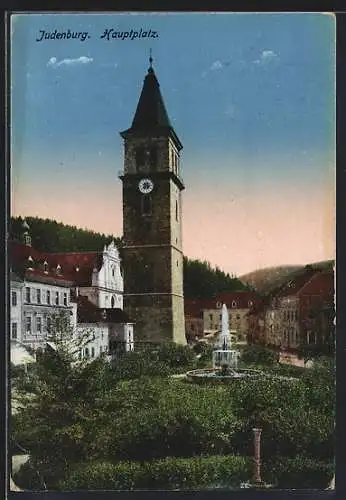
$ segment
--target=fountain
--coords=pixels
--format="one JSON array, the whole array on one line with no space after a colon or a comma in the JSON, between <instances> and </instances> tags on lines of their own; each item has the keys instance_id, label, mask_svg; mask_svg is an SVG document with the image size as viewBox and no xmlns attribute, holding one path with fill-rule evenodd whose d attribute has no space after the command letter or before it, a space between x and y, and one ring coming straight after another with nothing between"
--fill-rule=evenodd
<instances>
[{"instance_id":1,"label":"fountain","mask_svg":"<svg viewBox=\"0 0 346 500\"><path fill-rule=\"evenodd\" d=\"M227 371L234 374L236 372L238 365L239 351L231 348L232 347L231 336L229 329L229 317L227 308L224 303L222 307L221 324L221 329L218 346L218 349L214 350L212 354L213 364L213 368L216 369L221 368L223 372Z\"/></svg>"},{"instance_id":2,"label":"fountain","mask_svg":"<svg viewBox=\"0 0 346 500\"><path fill-rule=\"evenodd\" d=\"M232 349L232 345L231 334L229 330L229 317L226 304L222 304L221 326L221 330L216 348L212 354L212 360L213 368L209 369L200 369L192 370L186 373L187 380L198 382L206 381L211 382L225 382L236 379L247 377L255 377L263 374L260 371L251 369L238 369L238 362L241 353L236 349Z\"/></svg>"}]
</instances>

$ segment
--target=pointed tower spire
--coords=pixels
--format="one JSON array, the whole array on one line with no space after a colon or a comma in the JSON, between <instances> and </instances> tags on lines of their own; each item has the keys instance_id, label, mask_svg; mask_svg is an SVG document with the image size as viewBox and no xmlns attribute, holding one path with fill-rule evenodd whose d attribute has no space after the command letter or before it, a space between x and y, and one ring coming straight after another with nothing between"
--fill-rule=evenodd
<instances>
[{"instance_id":1,"label":"pointed tower spire","mask_svg":"<svg viewBox=\"0 0 346 500\"><path fill-rule=\"evenodd\" d=\"M152 50L150 47L149 54L149 64L150 64L148 72L149 71L152 69L153 58L152 57Z\"/></svg>"},{"instance_id":2,"label":"pointed tower spire","mask_svg":"<svg viewBox=\"0 0 346 500\"><path fill-rule=\"evenodd\" d=\"M145 77L141 93L132 123L130 128L120 133L123 138L134 134L143 135L154 134L171 136L177 146L178 150L182 150L182 145L171 124L161 93L159 84L152 65L153 61L151 48L150 50L148 74Z\"/></svg>"}]
</instances>

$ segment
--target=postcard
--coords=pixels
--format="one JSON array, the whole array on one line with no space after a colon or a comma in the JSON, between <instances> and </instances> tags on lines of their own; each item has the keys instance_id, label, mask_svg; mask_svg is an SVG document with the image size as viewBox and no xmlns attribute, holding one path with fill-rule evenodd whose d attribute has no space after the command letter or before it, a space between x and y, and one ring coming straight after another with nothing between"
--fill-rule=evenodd
<instances>
[{"instance_id":1,"label":"postcard","mask_svg":"<svg viewBox=\"0 0 346 500\"><path fill-rule=\"evenodd\" d=\"M9 239L10 323L8 333L11 396L9 444L10 486L11 491L207 491L335 489L335 384L335 17L327 13L242 13L182 12L54 13L13 13L10 20L11 200Z\"/></svg>"}]
</instances>

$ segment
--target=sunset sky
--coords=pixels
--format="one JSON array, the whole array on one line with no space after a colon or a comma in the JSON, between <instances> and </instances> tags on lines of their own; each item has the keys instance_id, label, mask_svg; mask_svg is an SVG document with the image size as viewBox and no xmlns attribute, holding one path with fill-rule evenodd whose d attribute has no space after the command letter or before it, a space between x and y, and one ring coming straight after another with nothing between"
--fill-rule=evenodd
<instances>
[{"instance_id":1,"label":"sunset sky","mask_svg":"<svg viewBox=\"0 0 346 500\"><path fill-rule=\"evenodd\" d=\"M117 174L123 167L123 145L119 132L130 127L148 65L149 48L153 49L154 67L171 121L183 145L181 164L186 189L183 193L183 243L185 256L205 259L227 271L239 275L263 267L284 264L300 264L334 258L335 108L335 21L333 16L322 14L221 14L199 13L169 14L133 14L17 15L12 20L12 215L44 217L117 236L122 234L122 186ZM123 32L139 29L157 31L157 38L115 39L100 38L106 29ZM35 41L42 36L40 29L50 33L55 31L88 32L87 39Z\"/></svg>"}]
</instances>

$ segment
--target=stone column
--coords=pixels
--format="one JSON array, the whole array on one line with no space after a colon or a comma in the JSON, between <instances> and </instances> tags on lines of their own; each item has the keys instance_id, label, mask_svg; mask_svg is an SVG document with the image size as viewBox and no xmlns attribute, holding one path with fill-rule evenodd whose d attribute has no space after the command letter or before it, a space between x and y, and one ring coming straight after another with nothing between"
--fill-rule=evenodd
<instances>
[{"instance_id":1,"label":"stone column","mask_svg":"<svg viewBox=\"0 0 346 500\"><path fill-rule=\"evenodd\" d=\"M261 465L260 446L260 442L262 429L260 428L255 428L253 429L254 435L254 454L255 462L254 477L254 481L256 485L260 485L262 484L261 473Z\"/></svg>"}]
</instances>

